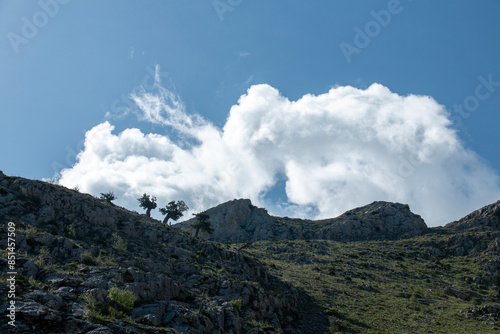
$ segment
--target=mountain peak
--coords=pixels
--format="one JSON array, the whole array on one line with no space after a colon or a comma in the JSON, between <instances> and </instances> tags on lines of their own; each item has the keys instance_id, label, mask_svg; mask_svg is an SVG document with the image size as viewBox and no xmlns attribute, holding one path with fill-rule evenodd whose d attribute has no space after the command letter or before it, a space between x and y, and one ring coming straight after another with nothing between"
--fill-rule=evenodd
<instances>
[{"instance_id":1,"label":"mountain peak","mask_svg":"<svg viewBox=\"0 0 500 334\"><path fill-rule=\"evenodd\" d=\"M222 245L195 237L141 214L127 210L87 194L44 182L6 176L0 173L0 233L5 236L15 232L16 297L7 297L0 305L0 313L6 312L11 300L15 302L16 329L12 329L7 316L0 319L0 332L32 333L264 333L309 333L378 331L397 332L404 328L422 329L421 319L428 319L427 326L436 331L490 332L499 318L498 291L500 239L499 231L483 232L498 228L499 202L480 209L444 228L428 229L420 216L413 214L407 204L377 201L348 211L335 218L314 221L272 216L246 199L233 200L207 210L215 231L208 237L225 242L248 242L243 246L236 244ZM7 238L0 238L0 246L3 250L1 275L7 276ZM13 285L9 283L0 285L4 297ZM385 240L381 242L339 242L337 241ZM190 221L176 225L186 229L190 228ZM406 312L400 313L402 305L409 305ZM419 237L391 241L412 236Z\"/></svg>"},{"instance_id":2,"label":"mountain peak","mask_svg":"<svg viewBox=\"0 0 500 334\"><path fill-rule=\"evenodd\" d=\"M214 231L211 235L202 231L201 236L210 240L225 243L239 243L273 239L282 240L305 239L320 239L350 241L359 240L369 240L396 239L413 236L423 233L428 228L420 216L412 213L408 205L404 204L379 201L347 211L339 217L314 221L299 219L275 217L269 215L265 209L254 207L249 199L240 199L226 202L207 210ZM195 228L191 226L197 219L193 218L174 226L193 232Z\"/></svg>"},{"instance_id":3,"label":"mountain peak","mask_svg":"<svg viewBox=\"0 0 500 334\"><path fill-rule=\"evenodd\" d=\"M209 215L214 231L212 235L208 236L206 232L201 232L200 236L224 243L234 243L247 242L255 240L262 240L269 239L274 237L273 228L276 224L272 217L268 214L267 210L254 206L250 199L236 199L220 204L206 211ZM175 225L176 227L192 231L195 231L191 226L197 219L193 218Z\"/></svg>"},{"instance_id":4,"label":"mountain peak","mask_svg":"<svg viewBox=\"0 0 500 334\"><path fill-rule=\"evenodd\" d=\"M469 214L457 221L451 222L444 227L461 231L464 230L481 232L486 231L500 231L500 200L496 202L485 206Z\"/></svg>"}]
</instances>

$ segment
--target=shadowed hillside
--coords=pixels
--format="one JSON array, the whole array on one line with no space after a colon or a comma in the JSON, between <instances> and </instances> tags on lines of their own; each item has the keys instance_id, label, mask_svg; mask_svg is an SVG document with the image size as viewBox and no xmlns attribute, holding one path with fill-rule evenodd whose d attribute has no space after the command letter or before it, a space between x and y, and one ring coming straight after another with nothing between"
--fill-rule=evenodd
<instances>
[{"instance_id":1,"label":"shadowed hillside","mask_svg":"<svg viewBox=\"0 0 500 334\"><path fill-rule=\"evenodd\" d=\"M377 202L351 210L336 218L314 221L269 216L265 209L254 207L249 200L235 200L207 210L215 233L195 238L189 233L191 220L169 228L155 220L76 191L48 183L7 176L0 173L0 233L5 236L15 225L16 328L8 324L9 287L7 237L1 237L1 305L0 332L11 333L363 333L492 333L500 330L500 202L489 205L443 227L428 229L421 217L412 213L406 204Z\"/></svg>"},{"instance_id":2,"label":"shadowed hillside","mask_svg":"<svg viewBox=\"0 0 500 334\"><path fill-rule=\"evenodd\" d=\"M157 221L78 192L43 182L5 176L0 173L0 233L6 237L10 221L15 224L16 234L16 307L16 330L7 324L8 318L3 315L0 320L1 332L27 333L245 333L262 328L277 332L302 333L327 330L327 316L320 316L314 324L299 314L298 309L319 309L309 297L291 285L276 278L256 259L231 251L221 245L208 242L163 225ZM7 238L1 238L2 253L1 262L2 283L6 282L7 260ZM4 315L7 307L7 284L1 284L2 300L1 310Z\"/></svg>"}]
</instances>

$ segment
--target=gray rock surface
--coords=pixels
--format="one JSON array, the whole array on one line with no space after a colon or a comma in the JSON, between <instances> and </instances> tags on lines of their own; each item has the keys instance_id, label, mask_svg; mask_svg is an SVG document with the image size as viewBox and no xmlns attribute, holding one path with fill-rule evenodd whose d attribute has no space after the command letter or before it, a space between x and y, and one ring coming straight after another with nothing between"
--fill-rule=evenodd
<instances>
[{"instance_id":1,"label":"gray rock surface","mask_svg":"<svg viewBox=\"0 0 500 334\"><path fill-rule=\"evenodd\" d=\"M411 237L424 233L428 228L420 216L412 213L408 205L398 203L380 202L374 202L368 205L351 210L336 218L316 221L276 217L270 216L265 209L254 207L249 199L240 199L227 202L207 210L214 230L212 234L201 231L198 236L214 241L225 243L246 243L261 240L275 239L280 240L305 239L320 239L346 241L396 239ZM192 226L196 221L196 217L173 226L189 231L194 234L195 230Z\"/></svg>"},{"instance_id":2,"label":"gray rock surface","mask_svg":"<svg viewBox=\"0 0 500 334\"><path fill-rule=\"evenodd\" d=\"M457 221L447 224L444 228L460 231L481 232L494 231L500 231L500 200L494 203L483 207L469 214Z\"/></svg>"},{"instance_id":3,"label":"gray rock surface","mask_svg":"<svg viewBox=\"0 0 500 334\"><path fill-rule=\"evenodd\" d=\"M16 331L20 333L156 333L168 331L174 333L246 333L254 329L251 320L273 323L278 333L298 326L287 316L304 297L301 292L273 276L257 261L214 244L193 237L165 225L158 221L73 190L39 181L7 176L0 172L0 235L7 235L9 221L15 223L18 280L23 286L16 296ZM97 312L110 312L109 307L114 305L109 295L112 288L130 291L136 298L130 315L133 322L124 322L118 314L113 321L97 321L88 313L90 305L83 295L93 298ZM246 211L236 210L226 212L223 216L235 223L246 218L250 225L269 218L264 210L247 206ZM7 333L12 329L7 323L8 317L1 317L0 332ZM3 256L0 260L0 275L6 275L7 261ZM125 251L113 245L121 237L126 243ZM7 296L7 285L0 285L0 294ZM0 248L6 249L7 238L0 238ZM5 311L8 305L4 300L0 305L0 311ZM289 333L303 333L300 329Z\"/></svg>"},{"instance_id":4,"label":"gray rock surface","mask_svg":"<svg viewBox=\"0 0 500 334\"><path fill-rule=\"evenodd\" d=\"M253 206L249 200L235 200L207 210L215 232L211 235L201 234L202 238L194 238L181 229L194 231L190 226L193 220L182 223L173 228L163 225L158 221L73 190L39 181L7 176L0 172L0 235L7 235L7 222L14 222L16 227L16 264L19 287L16 297L16 333L224 333L262 333L257 323L272 325L275 333L328 333L329 322L323 308L301 290L274 277L260 262L245 251L230 251L234 246L222 245L202 239L206 238L227 243L249 243L259 240L325 239L343 241L402 239L427 233L446 236L442 238L418 238L415 246L407 246L405 252L416 253L423 259L464 256L476 252L484 256L479 271L467 279L479 287L490 287L500 274L500 202L494 203L442 228L428 229L421 217L412 213L407 204L376 202L348 211L336 218L315 221L271 216L263 209ZM83 296L94 298L99 312L107 312L113 304L108 294L113 287L130 291L136 298L128 320L108 314L106 320L96 320L89 315L89 303ZM278 245L270 242L269 251L283 253L292 261L303 264L314 264L311 256L296 251L285 243ZM457 287L445 287L443 291L447 295L465 300L472 297ZM498 314L498 307L479 307L469 310L471 315ZM10 333L6 316L0 319L0 333ZM360 284L359 291L376 293L376 286ZM6 275L7 259L0 256L0 275ZM383 263L367 263L368 266L390 271ZM125 250L114 245L119 237L126 243ZM3 300L0 304L0 313L5 313L8 304ZM7 296L7 284L1 284L0 294ZM0 248L6 249L6 238L0 238Z\"/></svg>"},{"instance_id":5,"label":"gray rock surface","mask_svg":"<svg viewBox=\"0 0 500 334\"><path fill-rule=\"evenodd\" d=\"M213 240L224 243L235 243L246 242L256 240L263 240L272 238L278 225L265 209L254 207L249 199L241 199L227 202L219 205L206 211L210 216L210 221L214 230L213 234L208 236L206 232L201 231L199 235L203 238L208 237L209 240ZM174 225L179 228L187 229L194 234L195 230L190 226L196 222L196 218Z\"/></svg>"}]
</instances>

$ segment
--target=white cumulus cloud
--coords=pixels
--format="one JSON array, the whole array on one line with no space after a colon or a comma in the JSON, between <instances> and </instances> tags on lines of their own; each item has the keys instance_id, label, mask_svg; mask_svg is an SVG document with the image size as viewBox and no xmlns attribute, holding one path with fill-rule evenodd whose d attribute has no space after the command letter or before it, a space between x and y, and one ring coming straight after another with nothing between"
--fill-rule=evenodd
<instances>
[{"instance_id":1,"label":"white cumulus cloud","mask_svg":"<svg viewBox=\"0 0 500 334\"><path fill-rule=\"evenodd\" d=\"M250 198L256 204L268 208L271 213L312 218L334 217L350 209L378 200L395 201L409 204L412 210L422 216L430 226L443 225L500 198L499 178L476 154L463 146L452 129L445 108L428 96L401 96L376 83L364 90L348 86L334 88L322 95L306 95L296 101L290 101L270 85L252 85L231 109L226 123L221 130L198 115L189 115L178 96L157 84L156 92L143 91L131 96L141 111L142 119L175 129L179 135L175 138L159 134L145 134L137 129L128 129L120 133L114 133L114 127L108 122L97 125L86 133L85 146L74 166L61 172L61 184L94 194L113 190L119 199L116 203L139 211L137 198L144 193L156 195L161 206L172 200L184 200L195 213L222 202L236 198ZM286 179L287 203L279 203L265 195L281 179Z\"/></svg>"}]
</instances>

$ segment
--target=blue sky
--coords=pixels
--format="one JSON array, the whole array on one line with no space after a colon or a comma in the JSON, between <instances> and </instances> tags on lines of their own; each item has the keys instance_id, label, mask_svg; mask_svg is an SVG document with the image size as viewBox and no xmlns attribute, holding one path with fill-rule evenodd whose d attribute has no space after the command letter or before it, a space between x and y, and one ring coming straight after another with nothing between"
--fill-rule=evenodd
<instances>
[{"instance_id":1,"label":"blue sky","mask_svg":"<svg viewBox=\"0 0 500 334\"><path fill-rule=\"evenodd\" d=\"M435 199L446 208L438 220L432 220L433 209L427 212L423 201L417 198L433 190L418 191L419 182L404 183L406 194L392 196L385 190L370 191L370 197L359 196L352 188L343 196L334 191L325 193L335 209L317 207L297 194L318 193L319 188L309 189L309 185L324 182L320 190L334 188L339 182L322 176L306 185L294 186L292 161L283 157L260 187L248 192L236 190L206 200L190 197L195 190L172 186L172 182L158 185L161 197L184 196L188 205L198 210L234 196L249 196L256 204L266 205L274 213L315 217L337 214L369 200L407 200L412 208L434 224L444 224L466 212L454 212L453 202L465 211L498 200L499 151L500 85L499 1L427 1L423 0L379 1L175 1L167 0L135 1L1 0L0 5L0 169L7 174L39 179L48 178L65 168L71 169L77 161L75 156L84 149L85 133L106 121L115 128L111 132L116 136L126 129L138 128L144 135L152 133L166 137L192 154L203 140L164 121L153 121L135 102L170 92L181 102L183 118L198 116L220 132L227 125L231 108L239 104L239 100L253 85L266 84L291 102L308 95L319 96L336 87L352 86L364 91L376 82L402 98L411 95L428 96L445 108L452 123L442 127L455 131L460 150L475 152L474 165L472 175L487 175L491 185L482 195L477 185L457 176L451 183L466 182L456 187L464 189L462 199L442 199L449 193L443 193ZM117 202L135 209L132 198L144 189L155 190L154 186L133 182L115 187L109 183L102 187L88 174L80 171L62 180L94 194L111 188L124 198ZM429 177L428 184L437 184L431 177L440 177L424 165L413 166L422 173L419 178ZM317 146L325 140L314 137L293 144ZM312 164L322 159L332 168L343 163L318 156L311 158ZM269 89L255 89L255 96L273 99ZM347 56L341 46L347 44L358 51ZM153 88L155 74L161 81L161 89ZM270 152L251 147L256 156ZM428 164L438 164L436 154ZM367 97L356 93L357 102ZM244 162L233 156L230 161ZM237 178L229 182L238 185Z\"/></svg>"}]
</instances>

